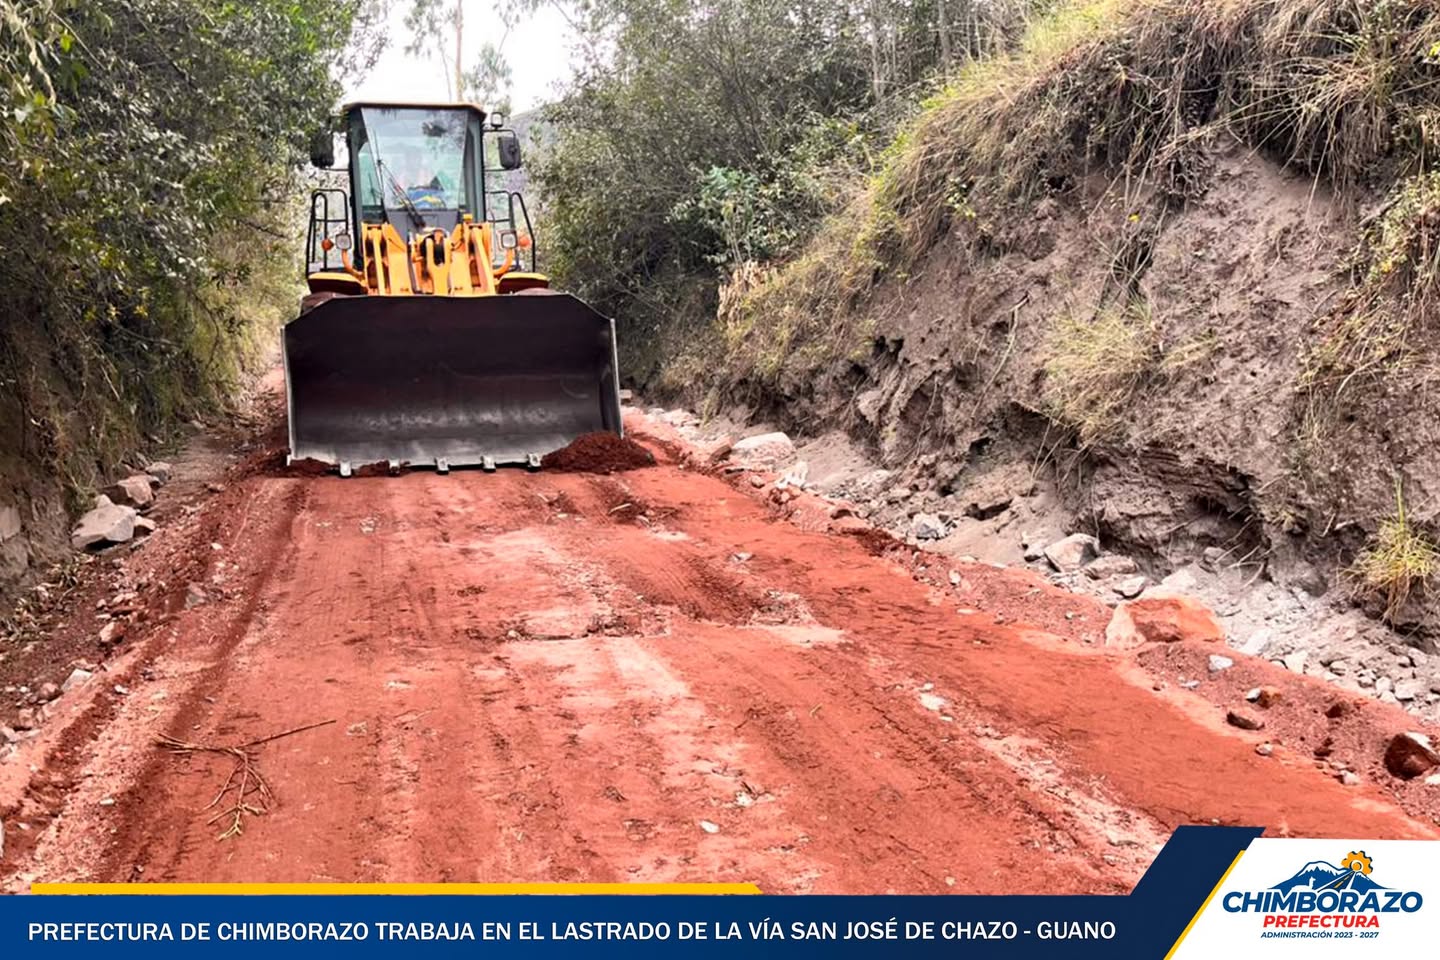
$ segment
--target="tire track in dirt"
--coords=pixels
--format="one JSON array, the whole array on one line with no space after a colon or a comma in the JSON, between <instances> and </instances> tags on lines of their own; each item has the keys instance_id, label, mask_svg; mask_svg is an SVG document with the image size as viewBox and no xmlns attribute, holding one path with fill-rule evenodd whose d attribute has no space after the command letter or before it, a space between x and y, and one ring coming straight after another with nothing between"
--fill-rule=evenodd
<instances>
[{"instance_id":1,"label":"tire track in dirt","mask_svg":"<svg viewBox=\"0 0 1440 960\"><path fill-rule=\"evenodd\" d=\"M188 610L145 642L173 700L153 714L137 698L104 727L76 779L127 753L103 781L120 802L97 813L92 788L51 800L67 807L40 845L45 878L254 881L751 880L774 892L1123 892L1142 871L1159 836L1177 822L1255 822L1313 835L1418 836L1426 829L1377 796L1347 791L1309 769L1260 760L1246 742L1150 690L1132 662L1015 624L957 615L956 602L846 538L804 532L720 480L664 464L619 476L463 472L366 479L245 477L229 502L235 535L222 552L248 573L245 599ZM188 740L241 742L328 718L337 723L265 745L259 761L280 802L239 838L217 843L204 809L228 772L225 761L157 755L150 742L159 727ZM1045 612L1045 597L1034 595L1025 608Z\"/></svg>"},{"instance_id":2,"label":"tire track in dirt","mask_svg":"<svg viewBox=\"0 0 1440 960\"><path fill-rule=\"evenodd\" d=\"M152 737L163 731L187 740L201 722L213 694L223 688L234 655L257 620L265 618L266 589L294 565L294 554L285 547L295 516L302 511L308 493L301 484L273 481L244 501L236 526L227 530L219 556L243 556L246 570L240 604L222 603L179 612L173 621L152 632L140 651L132 655L130 668L112 679L134 685L138 676L158 682L148 704L130 698L104 725L83 723L69 729L66 738L84 733L94 738L87 747L62 751L81 762L65 800L70 808L80 807L85 813L53 824L43 840L48 876L138 878L135 866L145 861L136 851L168 848L177 852L198 842L189 827L190 811L179 802L175 774L178 765L181 779L190 774L189 765L153 748ZM206 581L212 591L226 582L225 574L216 571ZM211 557L201 567L208 572L222 562ZM99 858L99 866L85 864L88 858Z\"/></svg>"}]
</instances>

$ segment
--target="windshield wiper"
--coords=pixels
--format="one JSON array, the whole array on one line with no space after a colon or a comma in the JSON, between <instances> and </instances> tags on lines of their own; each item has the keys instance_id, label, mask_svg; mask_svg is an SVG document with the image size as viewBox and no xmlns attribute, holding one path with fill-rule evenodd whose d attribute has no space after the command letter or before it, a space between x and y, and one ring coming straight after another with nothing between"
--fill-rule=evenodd
<instances>
[{"instance_id":1,"label":"windshield wiper","mask_svg":"<svg viewBox=\"0 0 1440 960\"><path fill-rule=\"evenodd\" d=\"M404 208L417 228L424 229L425 223L423 216L408 195L403 186L395 176L383 159L377 157L376 162L377 169L381 171L391 187L395 192ZM382 183L381 191L382 209L384 209L384 199L385 187Z\"/></svg>"}]
</instances>

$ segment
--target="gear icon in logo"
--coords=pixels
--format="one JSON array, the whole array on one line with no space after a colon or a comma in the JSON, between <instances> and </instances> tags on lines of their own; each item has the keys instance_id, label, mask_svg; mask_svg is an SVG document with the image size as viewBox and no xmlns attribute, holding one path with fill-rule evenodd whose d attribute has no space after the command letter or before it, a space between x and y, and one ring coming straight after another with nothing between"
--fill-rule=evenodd
<instances>
[{"instance_id":1,"label":"gear icon in logo","mask_svg":"<svg viewBox=\"0 0 1440 960\"><path fill-rule=\"evenodd\" d=\"M1349 852L1341 862L1342 867L1367 876L1372 872L1373 867L1371 858L1362 850Z\"/></svg>"}]
</instances>

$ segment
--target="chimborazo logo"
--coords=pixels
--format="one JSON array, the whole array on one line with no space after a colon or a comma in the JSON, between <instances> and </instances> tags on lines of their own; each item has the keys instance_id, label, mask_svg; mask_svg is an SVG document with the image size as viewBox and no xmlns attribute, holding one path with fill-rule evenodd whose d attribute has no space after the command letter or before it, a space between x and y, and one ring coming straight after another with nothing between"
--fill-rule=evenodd
<instances>
[{"instance_id":1,"label":"chimborazo logo","mask_svg":"<svg viewBox=\"0 0 1440 960\"><path fill-rule=\"evenodd\" d=\"M1379 926L1379 915L1416 912L1424 905L1421 892L1390 889L1372 879L1373 861L1364 850L1349 852L1338 866L1323 860L1306 863L1297 873L1263 891L1232 891L1224 896L1221 907L1229 913L1266 913L1264 927L1366 928Z\"/></svg>"}]
</instances>

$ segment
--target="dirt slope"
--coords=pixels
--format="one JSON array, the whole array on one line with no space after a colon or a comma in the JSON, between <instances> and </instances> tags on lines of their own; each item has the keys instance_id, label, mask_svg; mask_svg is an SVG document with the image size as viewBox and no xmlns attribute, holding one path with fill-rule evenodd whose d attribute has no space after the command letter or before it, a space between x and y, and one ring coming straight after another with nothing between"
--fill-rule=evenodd
<instances>
[{"instance_id":1,"label":"dirt slope","mask_svg":"<svg viewBox=\"0 0 1440 960\"><path fill-rule=\"evenodd\" d=\"M1262 823L1278 834L1428 838L1439 805L1423 787L1400 788L1368 761L1404 715L1372 703L1327 722L1324 686L1245 660L1235 670L1284 687L1287 706L1269 719L1274 755L1256 754L1261 736L1225 727L1223 706L1238 678L1190 692L1159 681L1204 659L1203 648L1123 653L1097 645L1109 611L1022 574L977 566L938 588L876 538L841 535L821 502L801 497L781 515L749 485L686 469L664 429L631 417L660 464L621 475L462 472L345 480L287 475L272 458L239 471L191 534L140 555L167 581L151 626L136 630L100 685L61 698L43 734L0 765L0 814L7 825L7 886L40 880L376 881L756 881L768 892L1118 892L1129 889L1172 826L1187 822ZM231 768L220 755L174 756L154 746L157 733L206 744L243 743L329 719L255 750L277 803L226 841L208 808ZM1317 768L1310 754L1321 734L1355 757L1366 782L1349 788ZM181 577L201 583L206 599L186 607Z\"/></svg>"}]
</instances>

